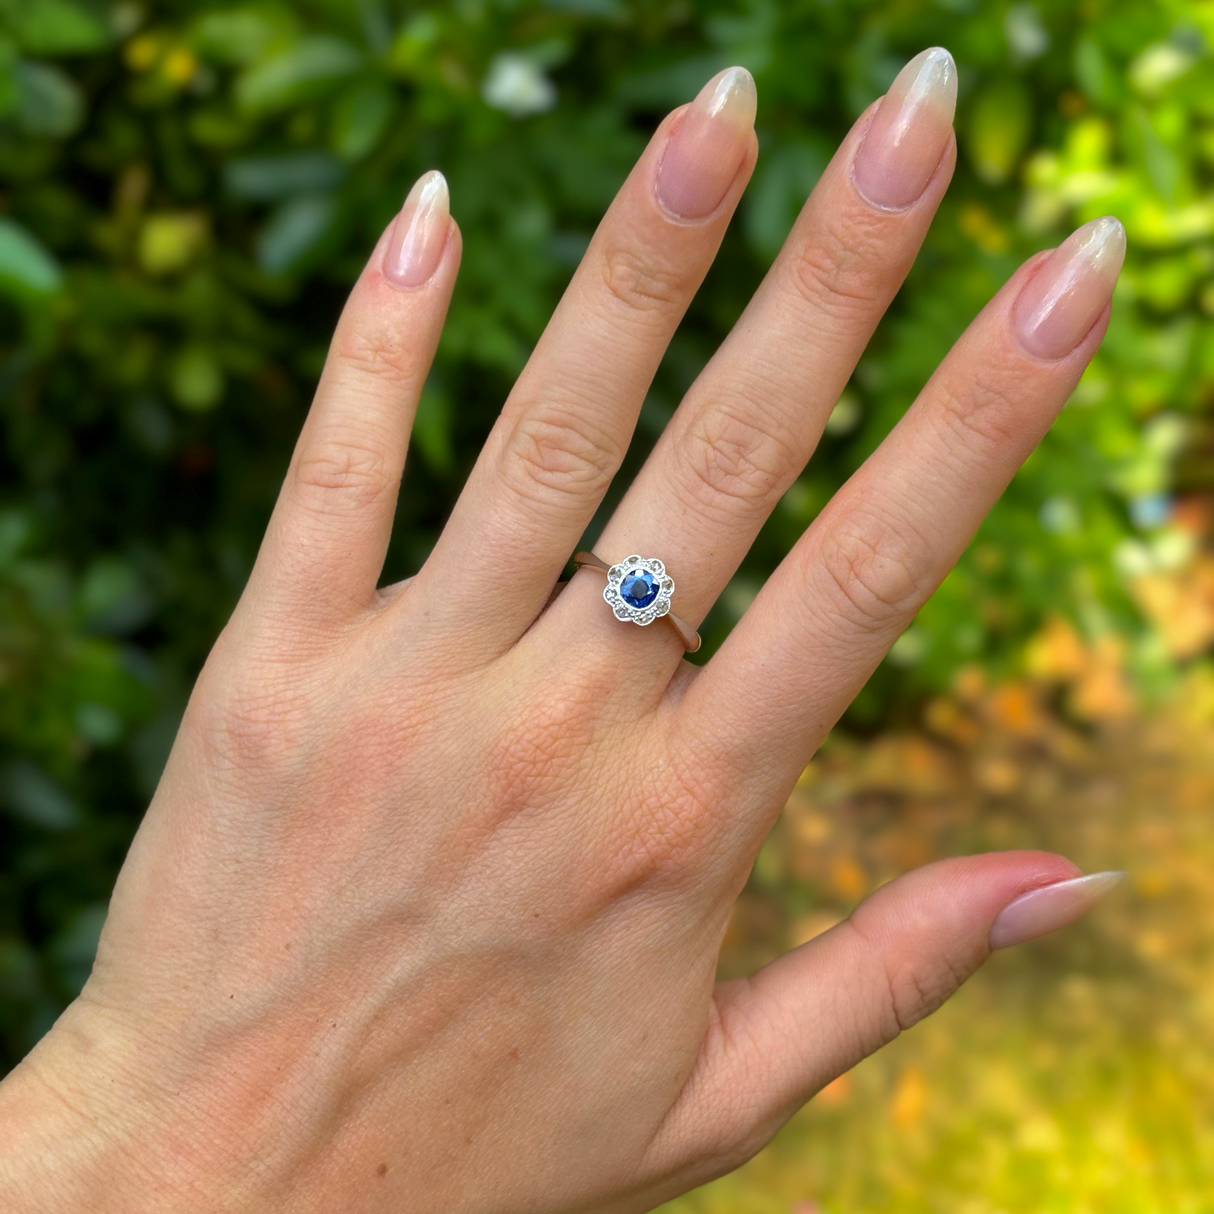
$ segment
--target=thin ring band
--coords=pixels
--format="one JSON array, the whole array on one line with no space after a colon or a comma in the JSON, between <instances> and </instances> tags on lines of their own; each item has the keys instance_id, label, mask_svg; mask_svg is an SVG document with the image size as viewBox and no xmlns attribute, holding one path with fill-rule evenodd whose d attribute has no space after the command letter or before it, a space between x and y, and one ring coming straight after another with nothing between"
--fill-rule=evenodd
<instances>
[{"instance_id":1,"label":"thin ring band","mask_svg":"<svg viewBox=\"0 0 1214 1214\"><path fill-rule=\"evenodd\" d=\"M672 612L668 612L663 617L676 631L687 653L696 653L703 644L699 633L690 625ZM573 559L576 567L593 569L607 575L612 567L591 551L586 550L577 552Z\"/></svg>"}]
</instances>

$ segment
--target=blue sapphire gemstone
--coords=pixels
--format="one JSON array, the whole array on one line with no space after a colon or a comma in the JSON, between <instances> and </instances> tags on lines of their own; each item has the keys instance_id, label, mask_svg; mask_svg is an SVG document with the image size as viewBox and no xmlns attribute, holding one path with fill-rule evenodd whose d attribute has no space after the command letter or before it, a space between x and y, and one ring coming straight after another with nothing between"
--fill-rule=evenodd
<instances>
[{"instance_id":1,"label":"blue sapphire gemstone","mask_svg":"<svg viewBox=\"0 0 1214 1214\"><path fill-rule=\"evenodd\" d=\"M659 584L654 575L646 570L636 570L625 575L620 585L620 594L627 605L635 609L643 609L653 603L659 594Z\"/></svg>"}]
</instances>

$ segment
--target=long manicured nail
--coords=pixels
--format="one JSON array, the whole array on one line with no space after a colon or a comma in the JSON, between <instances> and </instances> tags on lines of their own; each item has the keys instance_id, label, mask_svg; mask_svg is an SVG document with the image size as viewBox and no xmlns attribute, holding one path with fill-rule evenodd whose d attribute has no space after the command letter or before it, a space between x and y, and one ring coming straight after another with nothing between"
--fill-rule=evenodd
<instances>
[{"instance_id":1,"label":"long manicured nail","mask_svg":"<svg viewBox=\"0 0 1214 1214\"><path fill-rule=\"evenodd\" d=\"M1125 229L1116 218L1105 216L1083 225L1054 250L1027 283L1013 306L1013 321L1021 344L1029 353L1046 360L1060 359L1073 351L1088 333L1108 303L1124 259L1126 244Z\"/></svg>"},{"instance_id":2,"label":"long manicured nail","mask_svg":"<svg viewBox=\"0 0 1214 1214\"><path fill-rule=\"evenodd\" d=\"M708 216L718 207L744 160L753 129L758 95L751 73L741 66L723 71L707 83L682 116L670 138L657 173L656 194L661 205L678 218L694 220Z\"/></svg>"},{"instance_id":3,"label":"long manicured nail","mask_svg":"<svg viewBox=\"0 0 1214 1214\"><path fill-rule=\"evenodd\" d=\"M1111 871L1088 875L1034 889L1016 898L1001 911L990 928L989 944L992 949L1001 949L1025 942L1064 927L1080 917L1102 900L1125 879L1125 872Z\"/></svg>"},{"instance_id":4,"label":"long manicured nail","mask_svg":"<svg viewBox=\"0 0 1214 1214\"><path fill-rule=\"evenodd\" d=\"M854 161L853 176L856 187L867 200L880 207L897 209L914 203L922 194L934 174L951 137L957 94L957 70L950 52L938 47L922 51L903 68L878 106Z\"/></svg>"},{"instance_id":5,"label":"long manicured nail","mask_svg":"<svg viewBox=\"0 0 1214 1214\"><path fill-rule=\"evenodd\" d=\"M435 170L425 173L413 186L395 222L385 257L384 275L396 285L407 288L418 287L429 281L437 268L449 234L450 221L448 185L442 173Z\"/></svg>"}]
</instances>

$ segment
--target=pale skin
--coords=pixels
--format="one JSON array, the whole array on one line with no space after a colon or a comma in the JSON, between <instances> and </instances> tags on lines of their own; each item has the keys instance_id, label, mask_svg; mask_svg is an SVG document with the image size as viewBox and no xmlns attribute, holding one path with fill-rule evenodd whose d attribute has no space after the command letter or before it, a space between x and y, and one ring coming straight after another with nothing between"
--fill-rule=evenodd
<instances>
[{"instance_id":1,"label":"pale skin","mask_svg":"<svg viewBox=\"0 0 1214 1214\"><path fill-rule=\"evenodd\" d=\"M962 551L977 525L1063 405L1103 335L1124 239L1107 219L1021 267L971 326L886 441L806 531L718 653L701 668L688 663L674 628L617 621L602 599L603 575L586 569L549 600L621 461L650 379L729 222L754 165L753 84L733 72L665 121L622 189L497 423L433 554L409 583L378 587L413 415L443 322L461 251L441 178L425 177L354 287L248 587L201 674L161 783L118 881L93 974L77 1002L0 1088L0 1207L15 1214L323 1211L505 1214L643 1210L744 1162L818 1089L935 1009L998 948L1058 927L1084 912L1114 880L1039 851L956 858L909 873L874 893L846 921L748 979L717 986L714 967L733 903L789 791L822 738ZM634 552L662 558L677 584L673 609L698 626L815 445L837 396L913 260L953 170L951 59L920 55L845 139L744 317L699 378L593 548L611 562Z\"/></svg>"}]
</instances>

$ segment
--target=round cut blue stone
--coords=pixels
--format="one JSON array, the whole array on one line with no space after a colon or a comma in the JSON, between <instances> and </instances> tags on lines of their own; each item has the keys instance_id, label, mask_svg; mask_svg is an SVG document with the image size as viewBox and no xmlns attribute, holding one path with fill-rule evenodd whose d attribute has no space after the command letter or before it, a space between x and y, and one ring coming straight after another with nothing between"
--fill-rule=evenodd
<instances>
[{"instance_id":1,"label":"round cut blue stone","mask_svg":"<svg viewBox=\"0 0 1214 1214\"><path fill-rule=\"evenodd\" d=\"M659 592L659 585L653 574L645 570L636 570L625 575L620 585L620 594L627 605L635 609L643 609L653 603Z\"/></svg>"}]
</instances>

